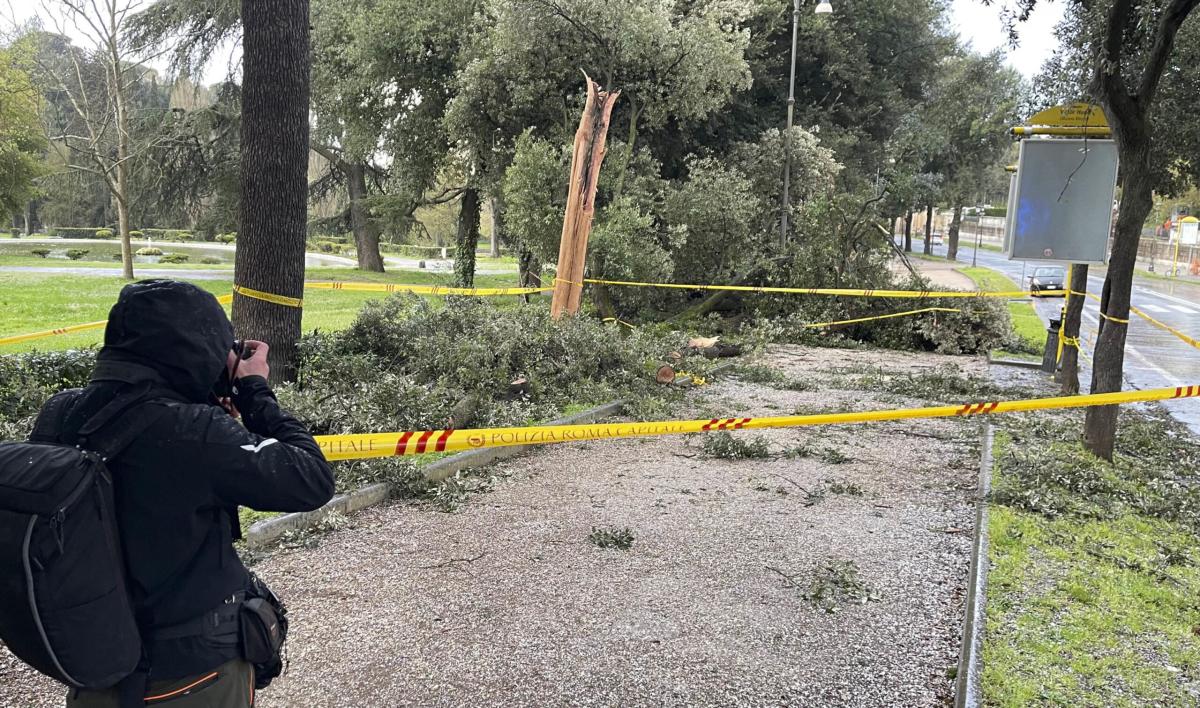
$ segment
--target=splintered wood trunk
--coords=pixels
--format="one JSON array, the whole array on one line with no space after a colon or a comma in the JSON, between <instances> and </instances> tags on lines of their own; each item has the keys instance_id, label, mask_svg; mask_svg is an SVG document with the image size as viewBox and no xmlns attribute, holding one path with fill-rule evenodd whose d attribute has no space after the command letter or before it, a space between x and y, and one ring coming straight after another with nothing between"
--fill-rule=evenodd
<instances>
[{"instance_id":1,"label":"splintered wood trunk","mask_svg":"<svg viewBox=\"0 0 1200 708\"><path fill-rule=\"evenodd\" d=\"M924 231L924 240L923 253L926 255L932 255L932 231L933 213L934 209L933 205L927 205L926 210L926 217Z\"/></svg>"},{"instance_id":2,"label":"splintered wood trunk","mask_svg":"<svg viewBox=\"0 0 1200 708\"><path fill-rule=\"evenodd\" d=\"M1060 381L1063 395L1073 395L1079 393L1080 388L1078 377L1080 346L1064 346L1061 365ZM1083 307L1086 300L1086 295L1074 295L1069 292L1063 317L1062 328L1064 338L1079 342ZM1069 282L1071 292L1086 293L1088 272L1089 268L1087 264L1071 264L1070 269Z\"/></svg>"},{"instance_id":3,"label":"splintered wood trunk","mask_svg":"<svg viewBox=\"0 0 1200 708\"><path fill-rule=\"evenodd\" d=\"M593 80L586 76L588 95L575 139L570 174L569 192L565 211L558 264L551 307L551 316L558 319L564 314L577 314L580 308L588 242L594 214L594 204L600 169L604 156L608 128L614 104L621 92L604 92Z\"/></svg>"},{"instance_id":4,"label":"splintered wood trunk","mask_svg":"<svg viewBox=\"0 0 1200 708\"><path fill-rule=\"evenodd\" d=\"M960 232L963 206L954 206L952 221L948 232L947 249L947 259L953 261L957 259Z\"/></svg>"},{"instance_id":5,"label":"splintered wood trunk","mask_svg":"<svg viewBox=\"0 0 1200 708\"><path fill-rule=\"evenodd\" d=\"M308 0L242 1L243 65L240 186L241 202L234 281L238 286L289 298L302 298L305 264L310 73ZM296 346L301 330L302 309L243 295L234 296L233 322L239 337L266 341L269 345L272 380L294 380L296 373Z\"/></svg>"},{"instance_id":6,"label":"splintered wood trunk","mask_svg":"<svg viewBox=\"0 0 1200 708\"><path fill-rule=\"evenodd\" d=\"M479 237L480 213L479 191L471 187L463 191L456 235L456 250L454 268L458 287L472 287L475 272L476 250Z\"/></svg>"},{"instance_id":7,"label":"splintered wood trunk","mask_svg":"<svg viewBox=\"0 0 1200 708\"><path fill-rule=\"evenodd\" d=\"M384 272L384 266L379 247L379 227L370 216L366 203L367 194L366 179L366 166L358 161L347 166L348 192L353 235L355 242L359 270L378 272Z\"/></svg>"}]
</instances>

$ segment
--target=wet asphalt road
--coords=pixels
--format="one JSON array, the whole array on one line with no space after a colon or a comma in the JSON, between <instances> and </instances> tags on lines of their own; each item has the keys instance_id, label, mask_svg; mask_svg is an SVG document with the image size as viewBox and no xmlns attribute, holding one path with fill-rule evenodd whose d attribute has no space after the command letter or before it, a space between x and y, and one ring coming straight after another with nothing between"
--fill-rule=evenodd
<instances>
[{"instance_id":1,"label":"wet asphalt road","mask_svg":"<svg viewBox=\"0 0 1200 708\"><path fill-rule=\"evenodd\" d=\"M1125 377L1129 387L1139 389L1200 385L1200 352L1178 338L1132 314L1126 347ZM1200 285L1136 277L1131 303L1153 317L1194 338L1200 338ZM1081 337L1086 358L1081 363L1081 388L1086 392L1090 387L1091 368L1087 359L1092 356L1099 320L1099 303L1089 298L1084 307ZM1023 276L1031 273L1035 264L1009 260L1002 254L980 249L977 264L1005 273L1023 288L1029 287ZM1200 398L1164 402L1176 418L1185 423L1195 434L1200 435ZM1045 321L1058 317L1063 303L1062 298L1036 298L1035 308ZM1087 291L1098 295L1102 291L1105 269L1094 265L1089 271ZM970 266L974 249L960 246L959 262ZM934 246L935 254L945 256L945 248Z\"/></svg>"}]
</instances>

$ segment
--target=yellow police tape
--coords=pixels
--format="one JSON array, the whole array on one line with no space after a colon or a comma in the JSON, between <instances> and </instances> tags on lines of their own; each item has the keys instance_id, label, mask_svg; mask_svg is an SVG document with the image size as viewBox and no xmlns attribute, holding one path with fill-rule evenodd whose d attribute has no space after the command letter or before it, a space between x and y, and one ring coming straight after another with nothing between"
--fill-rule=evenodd
<instances>
[{"instance_id":1,"label":"yellow police tape","mask_svg":"<svg viewBox=\"0 0 1200 708\"><path fill-rule=\"evenodd\" d=\"M102 328L106 326L108 320L104 320L42 331L0 338L0 346L22 342L46 337ZM217 298L221 304L228 304L232 302L232 295L224 295Z\"/></svg>"},{"instance_id":2,"label":"yellow police tape","mask_svg":"<svg viewBox=\"0 0 1200 708\"><path fill-rule=\"evenodd\" d=\"M987 297L1012 298L1033 297L1033 293L1029 291L932 291L869 289L821 288L800 288L756 286L679 284L593 279L586 279L584 283L607 285L637 287L648 287L674 289L763 293L824 295L855 297L896 298L904 299L938 297L949 298L964 298Z\"/></svg>"},{"instance_id":3,"label":"yellow police tape","mask_svg":"<svg viewBox=\"0 0 1200 708\"><path fill-rule=\"evenodd\" d=\"M895 318L930 312L961 312L961 309L953 308L931 307L921 309L868 317L828 322L805 324L804 328L819 328L872 321L886 319Z\"/></svg>"},{"instance_id":4,"label":"yellow police tape","mask_svg":"<svg viewBox=\"0 0 1200 708\"><path fill-rule=\"evenodd\" d=\"M261 291L234 284L232 288L235 293L242 296L283 306L297 308L302 308L303 304L302 298L298 298Z\"/></svg>"},{"instance_id":5,"label":"yellow police tape","mask_svg":"<svg viewBox=\"0 0 1200 708\"><path fill-rule=\"evenodd\" d=\"M305 283L305 289L315 289L372 292L404 292L428 295L500 296L532 294L551 291L552 287L479 288L464 288L440 286L376 283L340 282L324 282L310 281Z\"/></svg>"},{"instance_id":6,"label":"yellow police tape","mask_svg":"<svg viewBox=\"0 0 1200 708\"><path fill-rule=\"evenodd\" d=\"M1099 406L1196 397L1200 397L1200 385L1185 387L1000 402L984 402L920 408L761 418L746 418L628 423L601 423L570 425L458 430L451 429L382 433L316 436L317 441L326 458L330 461L387 457L440 452L454 452L484 448L525 445L533 445L731 430L779 428L979 415Z\"/></svg>"}]
</instances>

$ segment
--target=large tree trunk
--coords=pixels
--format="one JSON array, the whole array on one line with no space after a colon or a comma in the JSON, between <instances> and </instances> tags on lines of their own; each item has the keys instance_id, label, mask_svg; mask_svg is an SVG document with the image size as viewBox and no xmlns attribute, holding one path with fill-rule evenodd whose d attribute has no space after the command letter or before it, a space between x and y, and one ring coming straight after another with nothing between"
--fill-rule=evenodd
<instances>
[{"instance_id":1,"label":"large tree trunk","mask_svg":"<svg viewBox=\"0 0 1200 708\"><path fill-rule=\"evenodd\" d=\"M501 236L503 229L503 209L504 209L502 197L497 195L490 198L491 233L489 255L492 258L500 258L500 251Z\"/></svg>"},{"instance_id":2,"label":"large tree trunk","mask_svg":"<svg viewBox=\"0 0 1200 708\"><path fill-rule=\"evenodd\" d=\"M904 226L904 244L903 248L904 252L912 252L912 233L913 211L910 207L906 212Z\"/></svg>"},{"instance_id":3,"label":"large tree trunk","mask_svg":"<svg viewBox=\"0 0 1200 708\"><path fill-rule=\"evenodd\" d=\"M953 212L951 224L948 231L947 249L947 260L954 261L957 259L960 232L963 208L962 206L955 206Z\"/></svg>"},{"instance_id":4,"label":"large tree trunk","mask_svg":"<svg viewBox=\"0 0 1200 708\"><path fill-rule=\"evenodd\" d=\"M1141 134L1136 141L1127 139L1121 150L1123 179L1118 219L1105 283L1101 312L1112 318L1104 322L1097 340L1091 387L1091 393L1115 392L1122 390L1123 366L1128 324L1118 320L1128 320L1133 276L1141 228L1152 207L1152 185L1149 167L1150 142L1144 131L1136 131ZM1085 445L1094 454L1111 461L1115 442L1118 406L1087 408L1084 431Z\"/></svg>"},{"instance_id":5,"label":"large tree trunk","mask_svg":"<svg viewBox=\"0 0 1200 708\"><path fill-rule=\"evenodd\" d=\"M1080 335L1083 306L1087 296L1068 293L1062 325L1063 336L1079 343L1074 346L1064 346L1062 357L1060 379L1063 395L1076 395L1080 389L1078 375L1080 348L1081 348ZM1089 268L1087 264L1072 264L1069 278L1070 290L1079 293L1086 293L1088 272Z\"/></svg>"},{"instance_id":6,"label":"large tree trunk","mask_svg":"<svg viewBox=\"0 0 1200 708\"><path fill-rule=\"evenodd\" d=\"M933 214L934 208L932 204L926 206L926 217L924 231L924 240L923 253L926 255L932 255L932 232Z\"/></svg>"},{"instance_id":7,"label":"large tree trunk","mask_svg":"<svg viewBox=\"0 0 1200 708\"><path fill-rule=\"evenodd\" d=\"M370 217L365 200L367 196L366 177L366 166L360 162L348 163L346 172L353 235L355 242L359 270L384 272L384 266L379 247L379 229L375 221Z\"/></svg>"},{"instance_id":8,"label":"large tree trunk","mask_svg":"<svg viewBox=\"0 0 1200 708\"><path fill-rule=\"evenodd\" d=\"M479 237L480 213L479 192L474 188L468 188L463 192L456 236L455 274L457 284L461 287L473 287L476 257L476 249Z\"/></svg>"},{"instance_id":9,"label":"large tree trunk","mask_svg":"<svg viewBox=\"0 0 1200 708\"><path fill-rule=\"evenodd\" d=\"M31 200L26 205L23 216L24 220L23 231L25 236L30 236L34 233L36 218L36 200Z\"/></svg>"},{"instance_id":10,"label":"large tree trunk","mask_svg":"<svg viewBox=\"0 0 1200 708\"><path fill-rule=\"evenodd\" d=\"M309 93L310 89L309 0L242 0L243 62L241 146L241 200L235 282L243 287L289 298L303 297L307 208L307 166L309 150ZM272 380L293 380L296 373L296 344L301 332L302 309L238 294L234 299L233 322L240 337L266 341L269 345Z\"/></svg>"}]
</instances>

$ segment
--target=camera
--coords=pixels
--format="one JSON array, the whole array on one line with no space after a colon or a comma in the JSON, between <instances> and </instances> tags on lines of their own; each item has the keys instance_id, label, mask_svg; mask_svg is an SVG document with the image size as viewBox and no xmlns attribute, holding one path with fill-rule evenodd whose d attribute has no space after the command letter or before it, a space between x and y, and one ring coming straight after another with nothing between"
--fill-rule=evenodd
<instances>
[{"instance_id":1,"label":"camera","mask_svg":"<svg viewBox=\"0 0 1200 708\"><path fill-rule=\"evenodd\" d=\"M248 349L245 344L245 340L234 340L232 347L232 350L236 355L239 360L247 360L253 356L253 351Z\"/></svg>"},{"instance_id":2,"label":"camera","mask_svg":"<svg viewBox=\"0 0 1200 708\"><path fill-rule=\"evenodd\" d=\"M217 380L214 384L212 394L215 399L219 400L232 397L233 381L236 377L237 367L236 363L232 372L224 366ZM233 342L231 349L235 354L238 362L251 358L254 352L246 346L245 341L240 339Z\"/></svg>"}]
</instances>

